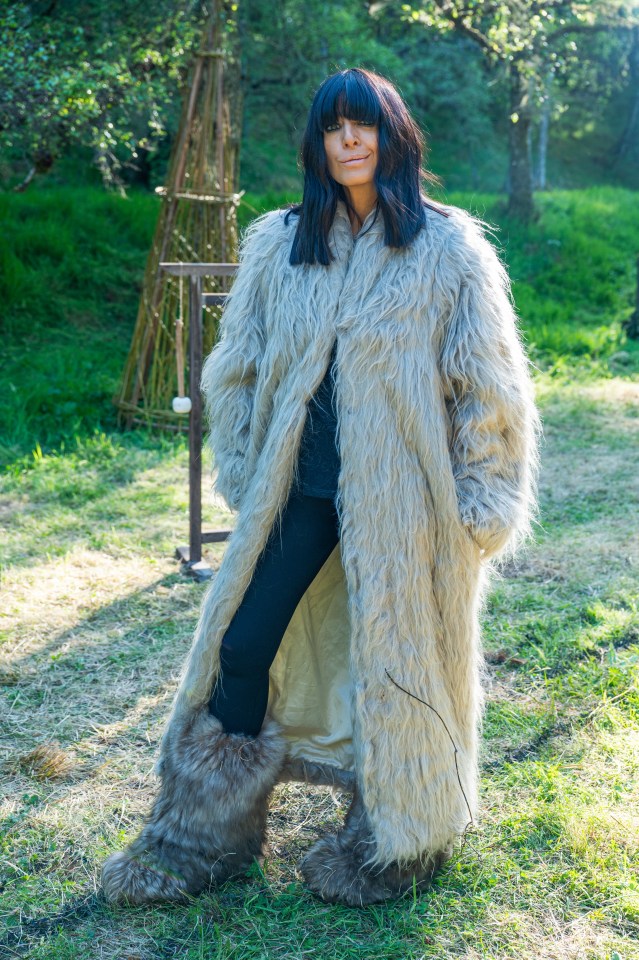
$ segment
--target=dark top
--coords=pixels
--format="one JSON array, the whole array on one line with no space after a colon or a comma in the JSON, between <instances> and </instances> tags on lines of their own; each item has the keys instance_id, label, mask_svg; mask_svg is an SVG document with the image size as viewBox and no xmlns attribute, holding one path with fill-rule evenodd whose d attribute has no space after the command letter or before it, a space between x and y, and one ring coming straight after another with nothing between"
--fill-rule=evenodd
<instances>
[{"instance_id":1,"label":"dark top","mask_svg":"<svg viewBox=\"0 0 639 960\"><path fill-rule=\"evenodd\" d=\"M335 367L336 344L335 342L327 369L323 379L308 404L308 411L301 440L298 463L298 488L306 495L333 499L337 491L337 483L340 467L340 461L337 443L337 417L333 394Z\"/></svg>"}]
</instances>

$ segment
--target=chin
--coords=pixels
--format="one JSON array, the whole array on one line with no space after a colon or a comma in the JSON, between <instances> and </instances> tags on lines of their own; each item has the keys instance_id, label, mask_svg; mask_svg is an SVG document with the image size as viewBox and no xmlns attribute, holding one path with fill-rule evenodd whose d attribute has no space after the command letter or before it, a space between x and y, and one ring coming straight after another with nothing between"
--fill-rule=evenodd
<instances>
[{"instance_id":1,"label":"chin","mask_svg":"<svg viewBox=\"0 0 639 960\"><path fill-rule=\"evenodd\" d=\"M374 179L372 175L360 175L359 176L355 175L350 176L346 175L341 177L338 182L339 182L346 186L355 186L366 185L372 183Z\"/></svg>"}]
</instances>

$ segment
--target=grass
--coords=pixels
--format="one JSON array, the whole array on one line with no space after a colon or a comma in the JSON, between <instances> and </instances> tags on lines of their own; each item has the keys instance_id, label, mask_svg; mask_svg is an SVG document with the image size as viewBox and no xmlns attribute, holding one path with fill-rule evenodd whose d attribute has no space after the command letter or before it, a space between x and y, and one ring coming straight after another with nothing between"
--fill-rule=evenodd
<instances>
[{"instance_id":1,"label":"grass","mask_svg":"<svg viewBox=\"0 0 639 960\"><path fill-rule=\"evenodd\" d=\"M151 763L195 622L203 588L180 577L171 550L186 535L186 449L178 437L159 446L145 435L95 435L71 449L17 465L3 476L1 507L12 515L3 568L2 707L2 898L7 956L51 957L322 958L586 958L639 957L639 815L639 606L637 594L639 489L639 386L621 378L566 386L544 374L537 385L546 431L542 478L542 511L536 541L496 580L486 612L487 698L483 753L482 820L426 896L359 911L319 904L304 890L294 866L322 827L339 823L346 798L291 784L278 788L271 813L271 850L264 866L185 907L109 908L96 895L100 864L136 832L156 787ZM570 502L605 484L610 496L563 515L556 502ZM225 523L231 518L211 505L206 523ZM222 545L208 553L214 567L220 562ZM579 467L566 481L568 461ZM621 455L627 474L617 473Z\"/></svg>"},{"instance_id":2,"label":"grass","mask_svg":"<svg viewBox=\"0 0 639 960\"><path fill-rule=\"evenodd\" d=\"M42 298L34 298L32 331L26 314L16 307L3 348L14 358L4 369L11 383L20 371L20 405L26 411L4 442L5 471L0 475L0 957L44 960L257 960L257 958L390 958L390 960L639 960L639 385L633 344L624 343L617 324L630 311L631 267L608 283L607 268L593 267L591 316L582 312L580 284L590 282L586 267L563 252L580 244L570 235L602 222L604 201L617 210L607 223L608 247L593 247L607 265L635 244L634 225L625 221L636 198L618 190L539 198L547 209L527 240L504 221L511 271L538 295L529 308L528 338L537 324L557 310L560 349L538 352L537 394L544 422L540 519L534 542L494 582L484 615L487 705L482 750L482 819L442 871L429 894L359 911L327 905L311 898L297 875L296 864L322 828L336 827L344 813L346 797L297 785L283 785L276 791L270 815L270 854L242 880L228 883L186 907L113 908L101 901L98 888L100 864L138 831L158 783L151 769L176 682L192 637L203 587L183 578L172 555L187 536L187 450L184 438L114 430L108 403L134 313L99 274L108 244L94 224L79 227L78 254L97 283L60 280L48 324ZM126 214L139 226L122 229L123 259L136 231L139 255L151 224L152 200L133 198ZM64 364L58 356L64 316L74 316L76 364L88 358L105 376L103 387L88 386L89 372L75 369L72 336ZM581 352L575 344L609 320L613 332L599 351ZM19 259L30 266L29 284L54 278L25 245ZM66 200L66 246L81 218L80 204ZM205 506L205 522L212 527L232 518L214 501ZM42 398L78 403L76 412L41 411ZM131 254L128 301L134 303L141 260ZM208 548L208 559L216 569L223 555L223 544ZM480 214L494 198L465 197ZM83 208L91 221L99 216L87 194ZM632 359L620 367L612 357L622 348ZM57 205L46 199L47 217L55 223ZM122 198L108 197L102 210L110 211ZM556 212L570 201L571 218ZM563 248L539 239L561 238Z\"/></svg>"}]
</instances>

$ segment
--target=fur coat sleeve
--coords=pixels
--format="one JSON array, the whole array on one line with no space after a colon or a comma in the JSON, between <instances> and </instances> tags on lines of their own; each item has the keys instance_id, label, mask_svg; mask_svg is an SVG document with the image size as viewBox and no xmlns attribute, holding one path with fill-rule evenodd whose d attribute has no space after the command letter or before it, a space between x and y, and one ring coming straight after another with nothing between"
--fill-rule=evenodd
<instances>
[{"instance_id":1,"label":"fur coat sleeve","mask_svg":"<svg viewBox=\"0 0 639 960\"><path fill-rule=\"evenodd\" d=\"M493 246L484 233L482 222L463 211L454 211L458 225L454 244L442 253L447 262L441 272L451 280L445 300L449 306L443 319L439 364L449 427L449 447L461 519L487 559L514 551L520 541L528 535L535 502L537 436L540 426L535 407L528 361L519 336L508 274Z\"/></svg>"},{"instance_id":2,"label":"fur coat sleeve","mask_svg":"<svg viewBox=\"0 0 639 960\"><path fill-rule=\"evenodd\" d=\"M249 479L245 467L246 455L259 361L264 345L264 275L268 260L269 246L265 243L262 228L273 215L268 213L253 220L244 233L240 246L239 266L223 312L218 342L204 363L201 383L210 430L209 443L214 452L216 468L215 489L233 511L238 509Z\"/></svg>"}]
</instances>

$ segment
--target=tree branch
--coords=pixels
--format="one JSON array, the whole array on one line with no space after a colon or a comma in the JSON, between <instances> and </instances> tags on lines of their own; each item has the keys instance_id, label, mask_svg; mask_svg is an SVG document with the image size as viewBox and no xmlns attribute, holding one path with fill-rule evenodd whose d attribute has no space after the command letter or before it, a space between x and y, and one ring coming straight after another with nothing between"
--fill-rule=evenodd
<instances>
[{"instance_id":1,"label":"tree branch","mask_svg":"<svg viewBox=\"0 0 639 960\"><path fill-rule=\"evenodd\" d=\"M629 30L639 25L639 20L633 21L612 21L603 23L587 24L566 24L547 34L546 37L549 44L553 43L562 37L574 33L592 33L620 29Z\"/></svg>"},{"instance_id":2,"label":"tree branch","mask_svg":"<svg viewBox=\"0 0 639 960\"><path fill-rule=\"evenodd\" d=\"M448 0L435 0L435 6L445 18L449 20L457 31L469 37L489 53L501 59L504 57L504 52L494 44L480 31L466 22L463 18L456 13L454 8Z\"/></svg>"}]
</instances>

